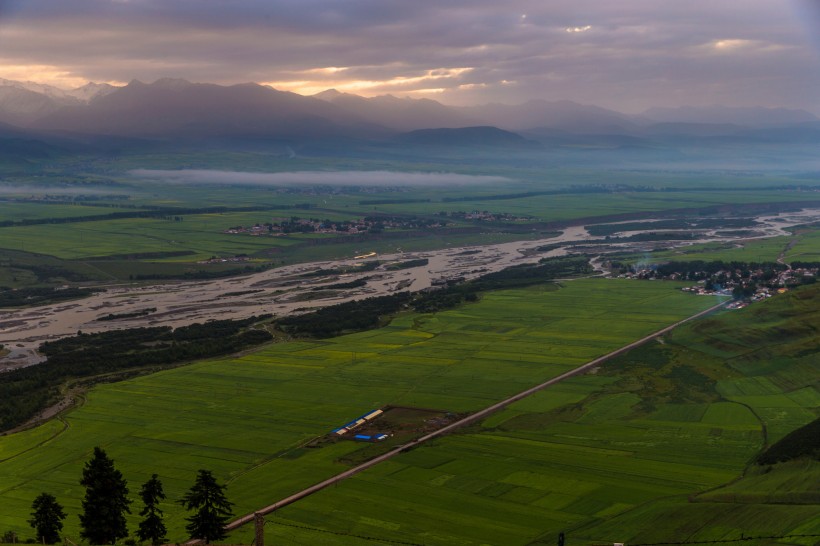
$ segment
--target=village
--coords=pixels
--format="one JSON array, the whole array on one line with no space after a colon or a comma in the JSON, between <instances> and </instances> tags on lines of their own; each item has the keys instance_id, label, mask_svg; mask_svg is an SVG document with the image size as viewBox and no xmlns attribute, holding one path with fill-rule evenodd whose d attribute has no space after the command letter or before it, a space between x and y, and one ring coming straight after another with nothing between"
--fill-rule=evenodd
<instances>
[{"instance_id":1,"label":"village","mask_svg":"<svg viewBox=\"0 0 820 546\"><path fill-rule=\"evenodd\" d=\"M726 263L719 261L709 262L696 261L692 262L674 262L658 265L623 268L618 269L617 277L651 280L659 279L670 280L688 280L697 281L696 285L682 288L682 290L698 295L728 295L744 302L760 301L778 293L783 293L794 287L815 282L820 268L820 264L795 262L791 266L780 262L762 264L737 262Z\"/></svg>"},{"instance_id":2,"label":"village","mask_svg":"<svg viewBox=\"0 0 820 546\"><path fill-rule=\"evenodd\" d=\"M253 224L253 226L235 226L227 229L222 233L231 234L249 234L253 236L279 236L294 233L358 234L363 233L378 233L386 229L428 229L444 227L450 223L445 220L421 218L413 216L367 216L362 219L350 220L335 220L311 218L302 218L294 216L289 218L273 218L270 222Z\"/></svg>"},{"instance_id":3,"label":"village","mask_svg":"<svg viewBox=\"0 0 820 546\"><path fill-rule=\"evenodd\" d=\"M451 218L476 221L481 222L520 222L533 220L533 216L523 215L516 215L508 213L499 213L474 210L469 212L461 211L453 211L449 212L443 211L437 215Z\"/></svg>"}]
</instances>

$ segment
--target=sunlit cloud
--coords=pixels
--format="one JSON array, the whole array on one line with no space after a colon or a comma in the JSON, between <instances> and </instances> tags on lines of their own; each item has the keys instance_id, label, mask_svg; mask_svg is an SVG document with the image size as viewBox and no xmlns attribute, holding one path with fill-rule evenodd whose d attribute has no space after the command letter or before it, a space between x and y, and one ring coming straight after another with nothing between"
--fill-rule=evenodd
<instances>
[{"instance_id":1,"label":"sunlit cloud","mask_svg":"<svg viewBox=\"0 0 820 546\"><path fill-rule=\"evenodd\" d=\"M320 68L310 69L303 72L309 74L324 74L331 75L335 74L349 70L349 67L324 67Z\"/></svg>"},{"instance_id":2,"label":"sunlit cloud","mask_svg":"<svg viewBox=\"0 0 820 546\"><path fill-rule=\"evenodd\" d=\"M0 61L0 78L19 81L30 81L54 86L65 89L71 89L83 86L89 82L88 79L75 75L65 70L54 66L42 65L17 65Z\"/></svg>"},{"instance_id":3,"label":"sunlit cloud","mask_svg":"<svg viewBox=\"0 0 820 546\"><path fill-rule=\"evenodd\" d=\"M809 32L816 38L820 12L815 0L798 0L806 9L784 10L784 3L767 0L690 0L686 2L566 0L511 0L501 3L478 0L403 2L316 0L199 0L193 1L119 0L0 0L0 42L0 77L75 87L90 81L105 82L138 80L149 82L168 76L227 85L252 81L303 94L313 94L331 88L363 95L433 96L442 102L462 105L492 102L520 103L534 98L567 99L637 112L654 105L727 103L799 107L820 112L820 70Z\"/></svg>"},{"instance_id":4,"label":"sunlit cloud","mask_svg":"<svg viewBox=\"0 0 820 546\"><path fill-rule=\"evenodd\" d=\"M760 53L769 53L785 51L794 47L760 40L740 39L720 39L712 42L705 47L719 53L736 53L740 52L747 53L755 52Z\"/></svg>"},{"instance_id":5,"label":"sunlit cloud","mask_svg":"<svg viewBox=\"0 0 820 546\"><path fill-rule=\"evenodd\" d=\"M754 45L756 42L751 40L739 39L726 39L722 40L718 40L713 43L715 49L722 50L735 50L743 48L747 48Z\"/></svg>"},{"instance_id":6,"label":"sunlit cloud","mask_svg":"<svg viewBox=\"0 0 820 546\"><path fill-rule=\"evenodd\" d=\"M276 89L295 92L300 94L311 95L332 88L342 92L349 92L367 96L389 92L400 92L406 94L420 94L441 93L447 90L443 87L429 87L429 83L444 80L456 80L474 69L469 67L458 67L454 68L439 68L427 70L417 76L396 76L381 80L339 79L336 74L350 70L349 68L326 68L310 69L299 73L302 79L273 81L262 83ZM314 79L304 79L306 76L318 76ZM328 76L326 79L320 76Z\"/></svg>"},{"instance_id":7,"label":"sunlit cloud","mask_svg":"<svg viewBox=\"0 0 820 546\"><path fill-rule=\"evenodd\" d=\"M410 95L417 94L441 94L449 90L448 89L442 88L427 88L425 89L415 89L409 92Z\"/></svg>"}]
</instances>

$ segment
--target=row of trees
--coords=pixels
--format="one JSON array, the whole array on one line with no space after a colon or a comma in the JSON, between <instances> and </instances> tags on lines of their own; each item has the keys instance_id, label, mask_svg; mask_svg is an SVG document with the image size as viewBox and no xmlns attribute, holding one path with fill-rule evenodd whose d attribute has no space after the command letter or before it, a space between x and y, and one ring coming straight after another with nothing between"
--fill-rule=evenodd
<instances>
[{"instance_id":1,"label":"row of trees","mask_svg":"<svg viewBox=\"0 0 820 546\"><path fill-rule=\"evenodd\" d=\"M129 536L125 516L131 513L127 482L103 449L96 446L92 457L85 465L80 483L86 488L80 516L80 537L95 545L113 544L118 540ZM201 539L208 543L226 538L225 525L232 515L231 506L225 495L225 486L219 484L209 470L199 470L194 486L178 501L184 508L193 512L186 526L191 538ZM144 507L140 513L141 518L136 534L138 540L156 545L167 541L167 531L159 504L167 497L156 473L139 490ZM34 500L29 524L35 529L38 541L50 544L58 542L66 514L54 495L43 492Z\"/></svg>"},{"instance_id":2,"label":"row of trees","mask_svg":"<svg viewBox=\"0 0 820 546\"><path fill-rule=\"evenodd\" d=\"M93 376L105 374L118 374L122 377L140 368L152 367L157 370L179 362L231 353L269 341L273 338L266 330L251 328L254 323L268 319L269 315L238 320L220 320L186 326L173 330L169 327L154 327L113 330L91 334L84 334L44 343L39 350L49 358L46 363L0 373L0 431L12 428L25 422L47 406L55 403L63 396L59 388L67 381L93 382Z\"/></svg>"}]
</instances>

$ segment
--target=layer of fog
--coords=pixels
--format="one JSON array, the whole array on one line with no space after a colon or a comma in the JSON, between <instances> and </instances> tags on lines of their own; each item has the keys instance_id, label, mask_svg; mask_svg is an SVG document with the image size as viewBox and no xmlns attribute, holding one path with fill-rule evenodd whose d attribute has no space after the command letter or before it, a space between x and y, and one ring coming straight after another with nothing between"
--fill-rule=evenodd
<instances>
[{"instance_id":1,"label":"layer of fog","mask_svg":"<svg viewBox=\"0 0 820 546\"><path fill-rule=\"evenodd\" d=\"M128 172L131 176L144 179L159 180L172 183L195 184L232 184L268 186L312 185L329 186L369 186L373 187L462 185L493 184L511 182L508 178L497 176L477 176L442 172L438 173L415 173L384 171L303 171L270 173L188 169L184 170L163 170L137 169Z\"/></svg>"}]
</instances>

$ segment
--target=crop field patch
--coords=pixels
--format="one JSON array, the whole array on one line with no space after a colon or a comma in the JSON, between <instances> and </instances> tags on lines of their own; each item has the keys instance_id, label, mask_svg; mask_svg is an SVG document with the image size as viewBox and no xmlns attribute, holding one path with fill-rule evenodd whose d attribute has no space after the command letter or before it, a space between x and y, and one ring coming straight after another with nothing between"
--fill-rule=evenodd
<instances>
[{"instance_id":1,"label":"crop field patch","mask_svg":"<svg viewBox=\"0 0 820 546\"><path fill-rule=\"evenodd\" d=\"M802 407L809 408L820 408L820 390L813 386L809 386L798 390L787 393L788 397Z\"/></svg>"},{"instance_id":2,"label":"crop field patch","mask_svg":"<svg viewBox=\"0 0 820 546\"><path fill-rule=\"evenodd\" d=\"M216 359L115 384L101 385L89 393L87 403L67 416L72 427L28 455L0 463L1 504L16 507L4 519L8 526L25 532L30 500L22 504L10 499L46 489L57 479L67 508L77 507L80 469L93 446L103 444L134 488L158 471L168 493L167 523L173 534L181 534L183 513L174 502L189 485L198 468L208 468L228 482L237 513L246 513L344 469L339 462L362 447L354 442L341 442L318 449L301 449L304 444L370 409L392 405L443 408L455 413L473 411L566 370L568 363L581 363L668 324L661 318L654 324L641 323L632 335L598 337L618 308L666 305L664 316L677 311L683 317L707 306L709 302L680 293L678 284L596 280L577 280L556 291L518 290L492 294L458 313L398 317L384 332L387 337L380 341L379 330L327 340L273 344L245 357ZM538 514L519 502L504 501L497 482L523 467L554 474L558 466L579 469L579 460L591 461L607 450L561 450L562 457L544 456L546 443L530 439L505 439L492 442L514 451L504 454L487 451L476 441L455 453L423 447L401 455L402 464L424 467L452 476L433 488L459 495L442 506L456 502L473 510L474 514L456 513L451 518L461 526L483 512L493 533L509 526L496 518L507 513L517 536L534 536L538 532L529 520ZM559 402L551 400L547 391L513 406L549 410L557 404L582 399L585 393L611 383L611 377L584 376L560 386ZM576 322L584 333L569 332L566 321L525 320L528 315L572 316L573 309L581 309L592 318ZM502 333L483 332L473 341L463 328L472 321L488 324L497 321L499 329L518 324ZM538 358L540 346L561 348L555 364L545 364ZM44 434L41 427L11 438L21 446ZM499 493L494 497L454 490L461 483L468 489ZM76 537L76 519L66 520L67 535ZM577 521L577 515L560 512L558 522ZM679 486L658 485L660 492L679 491ZM378 518L406 522L406 514ZM434 444L450 446L454 439L444 438ZM595 479L615 467L596 469ZM601 302L588 295L595 292L606 294ZM0 451L7 449L8 438L0 438ZM521 342L521 362L517 361L516 343ZM397 339L411 343L391 349ZM361 477L384 475L374 469ZM485 533L482 526L475 531L476 539ZM498 356L513 360L499 365ZM425 499L424 487L413 484ZM404 489L410 482L396 481ZM389 463L387 470L401 467ZM397 491L382 492L392 497Z\"/></svg>"},{"instance_id":3,"label":"crop field patch","mask_svg":"<svg viewBox=\"0 0 820 546\"><path fill-rule=\"evenodd\" d=\"M776 395L782 393L782 389L777 386L770 380L764 377L749 377L745 378L738 378L722 382L720 387L724 396L757 396Z\"/></svg>"},{"instance_id":4,"label":"crop field patch","mask_svg":"<svg viewBox=\"0 0 820 546\"><path fill-rule=\"evenodd\" d=\"M702 418L701 422L705 424L717 425L723 427L750 427L754 429L759 428L759 422L755 416L748 407L735 403L722 402L710 404Z\"/></svg>"},{"instance_id":5,"label":"crop field patch","mask_svg":"<svg viewBox=\"0 0 820 546\"><path fill-rule=\"evenodd\" d=\"M710 406L707 404L665 404L648 416L649 420L668 421L700 422L703 418Z\"/></svg>"},{"instance_id":6,"label":"crop field patch","mask_svg":"<svg viewBox=\"0 0 820 546\"><path fill-rule=\"evenodd\" d=\"M786 259L790 261L797 260L807 262L820 261L820 230L815 226L813 227L799 228L795 230L795 239L790 247L786 249Z\"/></svg>"},{"instance_id":7,"label":"crop field patch","mask_svg":"<svg viewBox=\"0 0 820 546\"><path fill-rule=\"evenodd\" d=\"M639 396L629 393L623 393L601 399L586 405L586 412L576 421L580 423L588 422L597 422L621 419L629 415L633 412L633 408L640 400Z\"/></svg>"}]
</instances>

